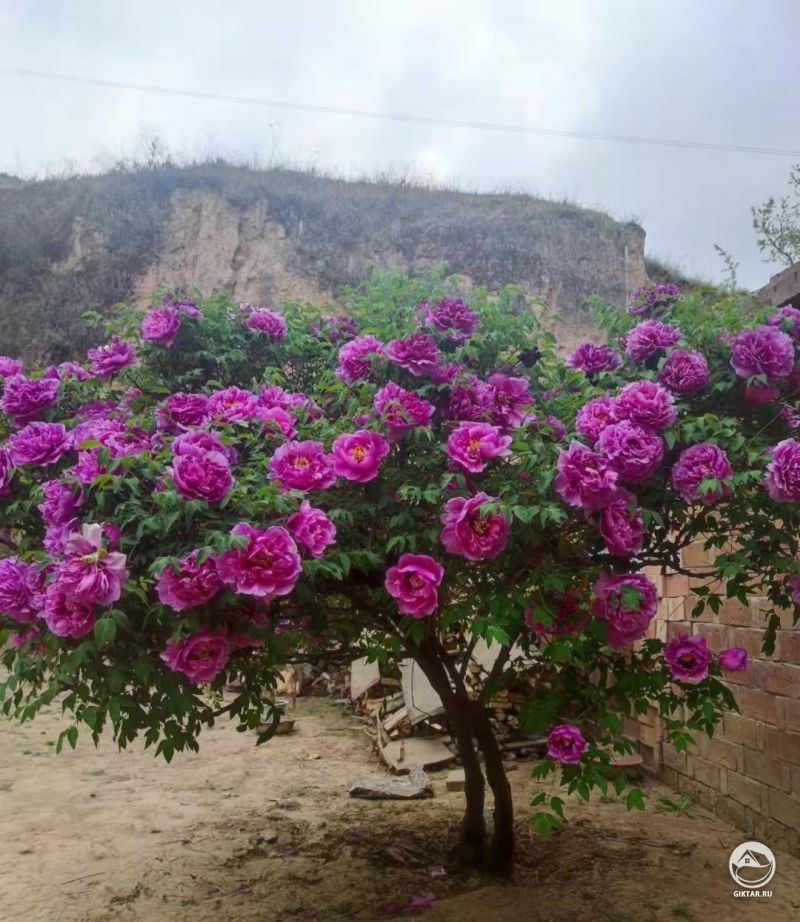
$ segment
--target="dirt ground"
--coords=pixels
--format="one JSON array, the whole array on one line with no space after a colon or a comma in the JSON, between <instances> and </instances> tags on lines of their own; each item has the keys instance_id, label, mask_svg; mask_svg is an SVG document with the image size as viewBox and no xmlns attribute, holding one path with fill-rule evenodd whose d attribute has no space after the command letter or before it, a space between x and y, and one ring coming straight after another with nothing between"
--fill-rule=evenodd
<instances>
[{"instance_id":1,"label":"dirt ground","mask_svg":"<svg viewBox=\"0 0 800 922\"><path fill-rule=\"evenodd\" d=\"M169 766L138 749L119 754L108 741L95 750L88 739L80 740L76 752L53 753L61 716L54 710L28 726L0 723L0 921L7 922L241 922L378 920L399 916L437 922L671 922L706 919L722 911L727 921L772 922L800 919L800 861L779 852L771 900L735 900L727 866L730 850L746 837L694 807L688 815L655 809L660 795L675 796L665 789L648 784L648 812L630 814L616 801L569 806L569 825L543 842L529 831L530 763L518 762L511 774L519 816L520 862L515 882L501 886L480 875L457 873L449 858L460 814L462 794L445 792L444 773L435 774L435 798L411 803L359 801L346 796L352 778L383 774L361 723L323 700L299 701L297 731L255 749L253 737L223 723L202 737L200 755L177 756Z\"/></svg>"}]
</instances>

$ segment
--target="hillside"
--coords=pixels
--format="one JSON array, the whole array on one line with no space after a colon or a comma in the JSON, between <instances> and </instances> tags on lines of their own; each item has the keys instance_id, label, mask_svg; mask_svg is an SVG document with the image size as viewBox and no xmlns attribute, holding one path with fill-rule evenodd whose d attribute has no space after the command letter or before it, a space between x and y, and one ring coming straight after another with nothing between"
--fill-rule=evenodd
<instances>
[{"instance_id":1,"label":"hillside","mask_svg":"<svg viewBox=\"0 0 800 922\"><path fill-rule=\"evenodd\" d=\"M473 194L398 184L346 181L282 169L254 170L217 162L198 166L116 171L102 175L26 182L4 175L0 184L0 354L18 354L34 360L76 357L90 342L79 317L84 310L98 310L116 302L147 303L155 287L196 284L206 293L228 288L240 299L271 306L286 298L325 302L344 286L359 282L370 266L426 268L444 264L473 284L494 287L513 281L544 302L544 314L566 345L573 343L591 322L583 302L593 291L620 305L628 291L645 280L644 231L635 224L620 224L603 213L521 195Z\"/></svg>"}]
</instances>

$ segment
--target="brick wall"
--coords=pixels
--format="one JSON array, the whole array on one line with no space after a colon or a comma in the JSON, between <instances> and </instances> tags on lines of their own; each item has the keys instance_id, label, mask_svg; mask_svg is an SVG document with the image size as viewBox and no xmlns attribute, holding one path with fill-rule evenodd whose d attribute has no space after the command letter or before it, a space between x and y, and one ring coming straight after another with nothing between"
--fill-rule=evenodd
<instances>
[{"instance_id":1,"label":"brick wall","mask_svg":"<svg viewBox=\"0 0 800 922\"><path fill-rule=\"evenodd\" d=\"M697 598L691 591L701 580L679 574L664 575L648 567L645 572L660 590L659 614L651 626L651 635L668 641L680 633L704 634L713 652L733 646L746 648L751 662L743 673L724 674L741 712L727 714L712 739L697 734L696 745L689 753L679 753L662 738L660 718L653 712L628 728L639 743L646 764L679 791L691 794L694 799L765 844L800 854L800 625L792 627L792 611L783 612L774 656L764 659L760 649L764 623L764 599L752 597L746 606L736 600L725 600L717 615L707 608L697 620L690 617ZM695 570L710 565L701 542L684 550L684 565Z\"/></svg>"}]
</instances>

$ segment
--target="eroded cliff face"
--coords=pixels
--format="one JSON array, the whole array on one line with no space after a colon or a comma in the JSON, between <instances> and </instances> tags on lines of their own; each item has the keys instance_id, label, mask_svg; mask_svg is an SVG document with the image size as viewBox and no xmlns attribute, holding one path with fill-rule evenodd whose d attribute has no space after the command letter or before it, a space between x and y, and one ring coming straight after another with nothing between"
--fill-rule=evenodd
<instances>
[{"instance_id":1,"label":"eroded cliff face","mask_svg":"<svg viewBox=\"0 0 800 922\"><path fill-rule=\"evenodd\" d=\"M273 306L286 299L326 303L344 286L359 283L373 266L409 269L445 266L464 278L464 284L497 288L512 282L542 301L541 317L566 349L592 333L592 317L584 302L592 292L621 307L629 291L645 281L644 232L638 225L617 223L602 213L523 196L470 194L397 185L342 181L284 170L255 171L221 165L89 177L0 189L0 352L21 353L36 359L71 357L85 348L87 336L80 325L80 314L123 300L136 306L146 306L157 287L196 286L207 294L229 289L238 299Z\"/></svg>"}]
</instances>

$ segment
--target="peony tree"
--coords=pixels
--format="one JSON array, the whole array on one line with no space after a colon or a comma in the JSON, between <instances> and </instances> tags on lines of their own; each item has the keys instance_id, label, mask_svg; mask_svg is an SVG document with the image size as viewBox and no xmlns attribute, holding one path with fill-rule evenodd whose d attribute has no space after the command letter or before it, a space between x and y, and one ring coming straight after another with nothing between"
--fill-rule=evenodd
<instances>
[{"instance_id":1,"label":"peony tree","mask_svg":"<svg viewBox=\"0 0 800 922\"><path fill-rule=\"evenodd\" d=\"M485 704L496 690L525 670L532 690L520 717L526 731L547 735L547 754L534 775L552 775L577 796L626 787L611 765L612 754L630 750L622 721L654 706L664 718L667 736L679 749L713 728L733 700L721 676L748 667L744 650L711 650L702 635L685 635L664 644L651 628L659 600L645 566L689 575L698 601L693 614L754 593L768 598L763 648L771 651L781 610L800 602L800 418L798 412L800 313L788 307L774 313L746 300L658 285L634 291L627 312L596 304L606 343L580 345L564 362L519 290L471 291L467 304L452 280L379 274L329 312L289 303L280 312L215 297L203 300L168 295L143 316L123 309L110 314L106 340L83 361L33 372L12 358L0 358L0 599L4 713L25 721L56 700L68 720L56 746L75 745L81 727L96 740L107 730L121 748L140 738L168 761L223 715L249 730L278 718L269 708L278 672L288 661L413 657L442 699L466 777L466 808L457 848L462 861L510 871L514 847L512 798ZM481 637L499 652L485 687L477 696L465 683L466 657ZM536 826L543 831L562 822L563 798L539 793L533 798ZM683 565L682 548L702 539L716 561L704 572ZM484 806L488 785L494 802L490 838ZM627 793L629 808L643 805L639 790Z\"/></svg>"}]
</instances>

